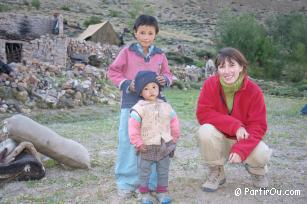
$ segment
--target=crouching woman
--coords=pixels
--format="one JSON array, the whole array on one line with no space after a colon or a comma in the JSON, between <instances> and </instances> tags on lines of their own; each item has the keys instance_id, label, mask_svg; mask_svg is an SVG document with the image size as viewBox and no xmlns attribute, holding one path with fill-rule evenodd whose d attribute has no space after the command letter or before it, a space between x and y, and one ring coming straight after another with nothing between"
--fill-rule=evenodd
<instances>
[{"instance_id":1,"label":"crouching woman","mask_svg":"<svg viewBox=\"0 0 307 204\"><path fill-rule=\"evenodd\" d=\"M271 152L270 148L262 141L267 129L266 108L262 91L255 83L248 78L247 71L247 61L244 56L239 50L232 48L223 48L218 53L215 62L217 69L217 74L211 77L205 81L199 95L196 113L197 118L200 125L199 134L201 154L205 162L208 166L209 171L207 179L202 187L203 191L212 192L218 189L219 185L224 184L226 180L224 170L224 165L227 161L230 163L243 163L251 176L254 187L265 188L269 185L266 175L267 171L267 164L269 160Z\"/></svg>"}]
</instances>

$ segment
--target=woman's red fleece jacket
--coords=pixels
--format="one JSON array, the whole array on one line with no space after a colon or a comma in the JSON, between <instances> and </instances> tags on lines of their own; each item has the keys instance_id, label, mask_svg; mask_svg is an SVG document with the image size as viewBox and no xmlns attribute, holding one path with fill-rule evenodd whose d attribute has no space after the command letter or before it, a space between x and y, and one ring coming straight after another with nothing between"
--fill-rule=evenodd
<instances>
[{"instance_id":1,"label":"woman's red fleece jacket","mask_svg":"<svg viewBox=\"0 0 307 204\"><path fill-rule=\"evenodd\" d=\"M225 100L225 97L218 75L208 78L204 83L199 96L196 113L197 119L200 125L206 124L211 124L228 137L228 138L236 140L236 132L240 126L245 128L249 134L248 139L239 141L232 146L231 151L237 153L243 161L248 157L253 150L262 139L267 129L266 110L263 93L258 85L245 76L243 82L242 87L235 93L232 112L228 112Z\"/></svg>"}]
</instances>

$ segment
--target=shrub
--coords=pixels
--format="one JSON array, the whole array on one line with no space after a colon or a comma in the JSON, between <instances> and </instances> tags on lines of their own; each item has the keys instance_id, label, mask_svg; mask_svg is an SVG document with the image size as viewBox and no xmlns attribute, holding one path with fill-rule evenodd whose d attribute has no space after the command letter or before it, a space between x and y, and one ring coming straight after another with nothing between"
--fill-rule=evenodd
<instances>
[{"instance_id":1,"label":"shrub","mask_svg":"<svg viewBox=\"0 0 307 204\"><path fill-rule=\"evenodd\" d=\"M203 60L194 60L194 65L200 68L206 67L205 66L205 61Z\"/></svg>"},{"instance_id":2,"label":"shrub","mask_svg":"<svg viewBox=\"0 0 307 204\"><path fill-rule=\"evenodd\" d=\"M166 54L168 59L171 60L175 61L176 63L183 64L190 64L190 65L194 63L194 60L191 58L183 55L176 52L167 52Z\"/></svg>"},{"instance_id":3,"label":"shrub","mask_svg":"<svg viewBox=\"0 0 307 204\"><path fill-rule=\"evenodd\" d=\"M95 16L91 16L90 18L84 21L83 25L86 27L88 27L90 25L101 23L101 21L100 17Z\"/></svg>"},{"instance_id":4,"label":"shrub","mask_svg":"<svg viewBox=\"0 0 307 204\"><path fill-rule=\"evenodd\" d=\"M40 8L40 6L41 4L39 0L32 0L31 3L31 5L37 9L38 11Z\"/></svg>"},{"instance_id":5,"label":"shrub","mask_svg":"<svg viewBox=\"0 0 307 204\"><path fill-rule=\"evenodd\" d=\"M276 66L272 65L272 60L276 53L275 47L273 45L271 38L268 37L265 27L257 22L254 16L248 14L236 15L227 12L219 18L217 25L216 34L217 48L220 49L223 47L233 47L239 49L246 57L250 64L256 67L261 67L267 71ZM282 70L278 69L279 70L274 70L275 76L279 76ZM249 73L254 77L253 72ZM267 75L264 72L263 76ZM260 73L256 74L260 76ZM277 71L280 73L275 73Z\"/></svg>"},{"instance_id":6,"label":"shrub","mask_svg":"<svg viewBox=\"0 0 307 204\"><path fill-rule=\"evenodd\" d=\"M23 0L23 4L26 6L30 6L30 4L27 0Z\"/></svg>"},{"instance_id":7,"label":"shrub","mask_svg":"<svg viewBox=\"0 0 307 204\"><path fill-rule=\"evenodd\" d=\"M5 12L10 10L10 7L4 4L1 4L0 2L0 12Z\"/></svg>"},{"instance_id":8,"label":"shrub","mask_svg":"<svg viewBox=\"0 0 307 204\"><path fill-rule=\"evenodd\" d=\"M268 31L278 49L278 54L281 65L284 70L283 78L290 81L297 82L301 80L306 76L307 72L306 68L307 60L307 16L302 14L292 13L293 14L282 15L278 15L271 18L267 21Z\"/></svg>"},{"instance_id":9,"label":"shrub","mask_svg":"<svg viewBox=\"0 0 307 204\"><path fill-rule=\"evenodd\" d=\"M65 5L60 8L65 11L70 11L70 10L69 6Z\"/></svg>"},{"instance_id":10,"label":"shrub","mask_svg":"<svg viewBox=\"0 0 307 204\"><path fill-rule=\"evenodd\" d=\"M111 10L109 12L109 16L112 17L118 17L120 13L119 11Z\"/></svg>"}]
</instances>

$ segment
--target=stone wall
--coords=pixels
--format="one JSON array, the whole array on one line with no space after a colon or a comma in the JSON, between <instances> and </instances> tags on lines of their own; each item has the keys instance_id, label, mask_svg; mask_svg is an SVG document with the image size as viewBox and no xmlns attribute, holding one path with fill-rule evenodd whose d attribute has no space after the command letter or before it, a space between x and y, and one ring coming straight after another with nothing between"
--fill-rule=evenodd
<instances>
[{"instance_id":1,"label":"stone wall","mask_svg":"<svg viewBox=\"0 0 307 204\"><path fill-rule=\"evenodd\" d=\"M114 103L119 100L119 92L114 90L114 86L107 82L106 75L108 64L114 60L120 49L116 46L96 44L90 42L74 40L68 37L48 36L42 36L41 38L28 42L23 42L23 57L22 61L27 63L11 63L10 65L14 71L10 75L0 74L0 112L18 112L27 113L36 108L62 108L101 103L107 104ZM83 62L74 61L70 58L77 55L85 60L94 56L98 63L97 67Z\"/></svg>"},{"instance_id":2,"label":"stone wall","mask_svg":"<svg viewBox=\"0 0 307 204\"><path fill-rule=\"evenodd\" d=\"M81 60L86 63L91 63L90 60L94 55L97 62L97 64L91 64L98 67L105 67L109 65L116 56L117 55L119 50L117 46L104 44L96 43L89 41L82 41L74 39L71 39L67 52L68 56L71 60L79 58Z\"/></svg>"},{"instance_id":3,"label":"stone wall","mask_svg":"<svg viewBox=\"0 0 307 204\"><path fill-rule=\"evenodd\" d=\"M5 44L6 40L2 39L0 39L0 60L1 60L6 63L6 59L5 48Z\"/></svg>"},{"instance_id":4,"label":"stone wall","mask_svg":"<svg viewBox=\"0 0 307 204\"><path fill-rule=\"evenodd\" d=\"M67 49L70 42L70 38L66 37L52 36L46 36L44 35L40 38L36 39L24 44L23 53L23 59L27 61L32 61L30 60L36 59L43 62L48 62L49 64L56 65L60 65L64 67L66 67L67 63Z\"/></svg>"},{"instance_id":5,"label":"stone wall","mask_svg":"<svg viewBox=\"0 0 307 204\"><path fill-rule=\"evenodd\" d=\"M0 13L0 32L3 32L0 36L4 34L4 33L11 34L14 36L18 35L22 35L22 33L20 33L20 28L23 23L25 23L29 32L26 36L32 38L36 38L42 35L48 34L52 34L53 18L53 16L48 17L40 16L29 16L12 13Z\"/></svg>"}]
</instances>

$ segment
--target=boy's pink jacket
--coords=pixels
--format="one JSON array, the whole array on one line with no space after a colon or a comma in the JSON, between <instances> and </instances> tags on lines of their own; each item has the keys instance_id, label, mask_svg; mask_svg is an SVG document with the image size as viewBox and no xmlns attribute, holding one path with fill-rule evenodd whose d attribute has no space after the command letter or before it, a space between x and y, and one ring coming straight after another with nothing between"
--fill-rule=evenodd
<instances>
[{"instance_id":1,"label":"boy's pink jacket","mask_svg":"<svg viewBox=\"0 0 307 204\"><path fill-rule=\"evenodd\" d=\"M267 129L266 110L263 94L259 86L252 81L245 75L242 86L235 94L234 99L232 112L230 114L225 103L225 97L218 76L213 76L205 81L199 96L196 113L197 119L200 125L206 124L211 124L228 137L232 139L236 140L236 132L240 126L245 128L249 134L248 139L239 141L232 146L231 152L237 153L243 161L247 158L264 136Z\"/></svg>"},{"instance_id":2,"label":"boy's pink jacket","mask_svg":"<svg viewBox=\"0 0 307 204\"><path fill-rule=\"evenodd\" d=\"M136 52L129 50L129 47L124 47L119 53L117 57L114 61L109 67L108 74L109 79L117 86L120 88L121 84L126 80L133 80L139 71L148 70L156 72L158 75L160 74L164 75L168 79L171 85L172 79L172 75L169 68L167 59L164 53L156 54L152 56L149 62L145 62L144 58L140 57Z\"/></svg>"}]
</instances>

